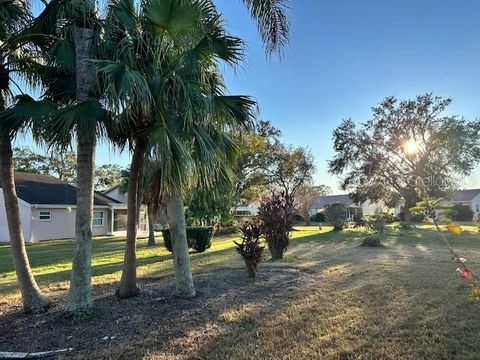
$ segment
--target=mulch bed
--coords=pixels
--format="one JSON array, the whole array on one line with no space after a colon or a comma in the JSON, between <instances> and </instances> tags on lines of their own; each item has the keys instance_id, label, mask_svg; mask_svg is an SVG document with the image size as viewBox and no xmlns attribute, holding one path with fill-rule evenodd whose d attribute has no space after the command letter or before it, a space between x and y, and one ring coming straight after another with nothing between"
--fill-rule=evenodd
<instances>
[{"instance_id":1,"label":"mulch bed","mask_svg":"<svg viewBox=\"0 0 480 360\"><path fill-rule=\"evenodd\" d=\"M115 284L95 286L93 290L95 307L92 313L78 318L65 316L62 306L67 291L56 291L49 294L56 304L47 313L38 315L29 315L22 313L21 304L0 305L0 351L34 352L70 348L74 349L66 358L143 358L151 348L170 356L190 356L220 333L225 322L222 318L222 313L230 309L249 304L267 309L296 295L292 287L300 286L313 275L312 271L284 264L280 267L272 264L264 264L256 279L250 279L244 269L223 267L199 274L195 274L195 282L199 295L190 301L173 297L174 285L172 277L142 280L139 284L143 292L134 299L121 300L114 296Z\"/></svg>"}]
</instances>

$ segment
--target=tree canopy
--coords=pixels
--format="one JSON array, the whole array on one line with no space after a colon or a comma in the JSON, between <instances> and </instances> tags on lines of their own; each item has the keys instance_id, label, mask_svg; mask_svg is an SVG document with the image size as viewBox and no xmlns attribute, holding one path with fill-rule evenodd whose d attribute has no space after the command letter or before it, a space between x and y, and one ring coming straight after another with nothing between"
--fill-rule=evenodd
<instances>
[{"instance_id":1,"label":"tree canopy","mask_svg":"<svg viewBox=\"0 0 480 360\"><path fill-rule=\"evenodd\" d=\"M394 97L388 97L380 104L372 108L372 118L357 126L351 119L343 121L333 133L335 156L329 163L330 173L342 176L342 188L351 192L357 200L369 198L373 200L403 198L407 209L415 204L417 199L415 188L417 179L421 178L427 185L431 193L443 193L458 185L456 176L468 175L480 159L480 122L444 114L451 103L451 99L425 94L409 100L399 100Z\"/></svg>"}]
</instances>

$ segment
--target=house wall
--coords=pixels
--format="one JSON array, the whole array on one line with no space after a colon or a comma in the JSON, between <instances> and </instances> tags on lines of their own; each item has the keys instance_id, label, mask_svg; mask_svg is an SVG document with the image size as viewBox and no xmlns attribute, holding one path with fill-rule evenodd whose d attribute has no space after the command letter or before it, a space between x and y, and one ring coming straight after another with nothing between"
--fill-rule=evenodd
<instances>
[{"instance_id":1,"label":"house wall","mask_svg":"<svg viewBox=\"0 0 480 360\"><path fill-rule=\"evenodd\" d=\"M29 205L23 201L19 199L19 206L20 216L23 232L25 242L31 242L31 210ZM4 200L3 191L0 187L0 243L10 241L7 221L5 205Z\"/></svg>"},{"instance_id":2,"label":"house wall","mask_svg":"<svg viewBox=\"0 0 480 360\"><path fill-rule=\"evenodd\" d=\"M253 203L246 205L242 206L238 206L235 208L234 215L239 216L247 216L245 215L240 215L244 212L249 212L250 214L250 216L256 216L258 213L259 203L257 202L253 202Z\"/></svg>"},{"instance_id":3,"label":"house wall","mask_svg":"<svg viewBox=\"0 0 480 360\"><path fill-rule=\"evenodd\" d=\"M45 240L64 239L70 239L75 238L75 223L76 211L73 207L69 213L68 208L50 208L46 207L42 208L32 209L32 224L31 228L32 238L32 242L36 242ZM92 226L92 232L93 236L102 236L107 235L110 218L110 213L108 209L104 209L94 208L94 211L102 211L104 214L104 219L103 226ZM51 221L39 221L39 215L40 211L51 211Z\"/></svg>"},{"instance_id":4,"label":"house wall","mask_svg":"<svg viewBox=\"0 0 480 360\"><path fill-rule=\"evenodd\" d=\"M478 194L473 200L472 198L471 207L472 208L474 215L474 220L476 220L480 218L480 194Z\"/></svg>"}]
</instances>

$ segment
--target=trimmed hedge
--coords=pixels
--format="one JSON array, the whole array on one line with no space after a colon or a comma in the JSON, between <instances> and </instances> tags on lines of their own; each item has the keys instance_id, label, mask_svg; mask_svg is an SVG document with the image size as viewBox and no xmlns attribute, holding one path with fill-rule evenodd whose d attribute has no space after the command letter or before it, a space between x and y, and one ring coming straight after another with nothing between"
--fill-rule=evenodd
<instances>
[{"instance_id":1,"label":"trimmed hedge","mask_svg":"<svg viewBox=\"0 0 480 360\"><path fill-rule=\"evenodd\" d=\"M211 247L211 240L213 236L213 227L187 227L186 230L187 237L188 247L194 249L198 253L204 252ZM164 246L171 252L173 251L172 246L170 230L165 228L162 232L164 242Z\"/></svg>"}]
</instances>

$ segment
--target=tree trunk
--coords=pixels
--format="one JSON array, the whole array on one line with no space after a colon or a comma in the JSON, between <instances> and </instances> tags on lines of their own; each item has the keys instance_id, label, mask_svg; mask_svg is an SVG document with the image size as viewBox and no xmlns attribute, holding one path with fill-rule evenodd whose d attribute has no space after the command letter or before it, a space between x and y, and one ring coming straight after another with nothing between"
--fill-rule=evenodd
<instances>
[{"instance_id":1,"label":"tree trunk","mask_svg":"<svg viewBox=\"0 0 480 360\"><path fill-rule=\"evenodd\" d=\"M31 271L24 241L14 179L14 167L12 159L13 155L10 139L7 134L3 134L0 139L0 181L3 191L8 227L13 259L18 282L22 296L24 310L27 312L41 312L47 309L50 304L48 300L43 296L31 272Z\"/></svg>"},{"instance_id":2,"label":"tree trunk","mask_svg":"<svg viewBox=\"0 0 480 360\"><path fill-rule=\"evenodd\" d=\"M116 293L119 298L128 298L136 296L141 292L137 285L136 266L136 248L139 213L140 201L140 189L141 175L143 172L143 165L145 160L146 142L141 138L136 141L130 169L128 187L128 202L127 225L127 233L126 246L122 274L120 283Z\"/></svg>"},{"instance_id":3,"label":"tree trunk","mask_svg":"<svg viewBox=\"0 0 480 360\"><path fill-rule=\"evenodd\" d=\"M191 269L186 233L185 216L183 196L181 190L177 190L167 198L167 220L169 225L172 243L176 286L176 296L184 298L193 298L196 294Z\"/></svg>"},{"instance_id":4,"label":"tree trunk","mask_svg":"<svg viewBox=\"0 0 480 360\"><path fill-rule=\"evenodd\" d=\"M310 213L308 211L304 214L305 222L306 226L310 226L311 222L310 221Z\"/></svg>"},{"instance_id":5,"label":"tree trunk","mask_svg":"<svg viewBox=\"0 0 480 360\"><path fill-rule=\"evenodd\" d=\"M68 300L66 307L67 311L78 313L86 311L92 307L91 286L91 256L93 197L94 191L95 161L96 133L87 133L96 127L87 126L83 127L77 124L77 200L75 230L76 238ZM94 30L85 28L74 28L74 37L76 60L76 97L77 103L81 103L89 99L94 77L94 69L90 61L92 53L92 43L94 36Z\"/></svg>"},{"instance_id":6,"label":"tree trunk","mask_svg":"<svg viewBox=\"0 0 480 360\"><path fill-rule=\"evenodd\" d=\"M155 246L156 244L155 233L154 228L154 224L156 221L155 206L150 202L149 201L148 208L148 218L149 234L147 246Z\"/></svg>"}]
</instances>

